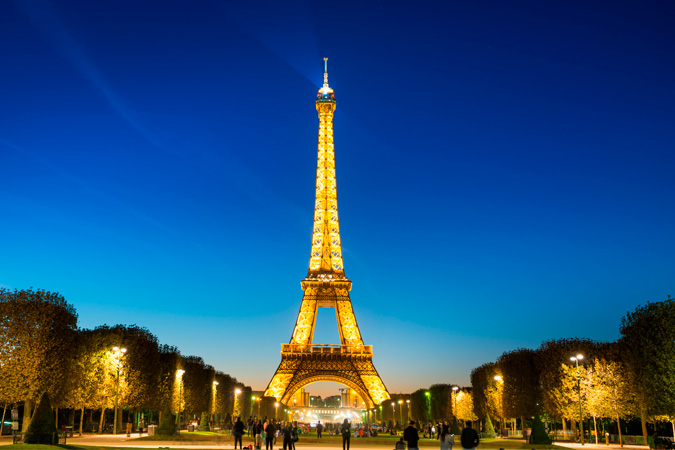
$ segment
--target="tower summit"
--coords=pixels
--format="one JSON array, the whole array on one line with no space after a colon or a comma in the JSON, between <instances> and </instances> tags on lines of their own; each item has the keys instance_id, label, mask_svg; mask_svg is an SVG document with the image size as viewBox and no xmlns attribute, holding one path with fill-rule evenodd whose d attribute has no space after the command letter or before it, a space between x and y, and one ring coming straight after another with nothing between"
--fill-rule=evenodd
<instances>
[{"instance_id":1,"label":"tower summit","mask_svg":"<svg viewBox=\"0 0 675 450\"><path fill-rule=\"evenodd\" d=\"M333 116L336 106L334 91L328 84L327 58L324 58L324 83L317 93L316 104L319 120L314 221L308 275L300 282L304 293L298 316L289 344L282 344L281 354L282 360L264 394L286 404L293 394L304 386L319 381L332 381L346 385L355 390L369 409L391 398L372 362L372 346L364 345L353 310L349 293L353 283L345 277L339 232L333 128ZM335 308L341 345L320 345L312 343L318 308Z\"/></svg>"},{"instance_id":2,"label":"tower summit","mask_svg":"<svg viewBox=\"0 0 675 450\"><path fill-rule=\"evenodd\" d=\"M328 86L327 62L328 58L324 58L325 66L323 87L317 92L316 107L319 117L315 206L311 253L307 280L316 279L341 279L347 281L344 274L339 229L337 201L335 161L333 130L333 115L336 108L335 91Z\"/></svg>"}]
</instances>

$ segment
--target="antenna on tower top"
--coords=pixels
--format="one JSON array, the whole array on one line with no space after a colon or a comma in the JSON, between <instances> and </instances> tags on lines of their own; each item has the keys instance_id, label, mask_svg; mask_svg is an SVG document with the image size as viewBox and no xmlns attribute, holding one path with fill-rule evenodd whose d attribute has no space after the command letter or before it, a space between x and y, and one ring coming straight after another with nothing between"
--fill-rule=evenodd
<instances>
[{"instance_id":1,"label":"antenna on tower top","mask_svg":"<svg viewBox=\"0 0 675 450\"><path fill-rule=\"evenodd\" d=\"M328 87L327 74L327 64L328 58L326 57L324 57L325 70L324 75L324 86Z\"/></svg>"}]
</instances>

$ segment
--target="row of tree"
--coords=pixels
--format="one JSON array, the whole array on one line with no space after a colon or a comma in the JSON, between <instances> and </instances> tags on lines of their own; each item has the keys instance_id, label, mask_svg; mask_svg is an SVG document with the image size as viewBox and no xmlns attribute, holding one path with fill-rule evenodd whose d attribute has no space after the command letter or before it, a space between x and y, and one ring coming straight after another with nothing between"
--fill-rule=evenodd
<instances>
[{"instance_id":1,"label":"row of tree","mask_svg":"<svg viewBox=\"0 0 675 450\"><path fill-rule=\"evenodd\" d=\"M80 432L86 412L100 411L99 430L103 430L105 412L118 404L120 413L123 408L134 411L183 413L187 416L207 413L211 417L225 417L234 413L248 416L251 408L251 389L227 374L217 371L197 356L182 356L176 347L160 345L156 337L146 329L133 326L101 326L92 330L77 328L77 312L61 295L41 290L8 290L0 288L0 397L0 403L4 406L2 424L8 407L23 406L23 430L27 429L35 409L36 402L44 392L48 393L53 407L80 411ZM121 415L116 422L122 424Z\"/></svg>"},{"instance_id":2,"label":"row of tree","mask_svg":"<svg viewBox=\"0 0 675 450\"><path fill-rule=\"evenodd\" d=\"M568 420L576 430L576 421L611 417L619 426L620 420L632 416L640 416L643 438L647 442L647 421L670 421L675 433L675 300L669 297L665 301L646 304L629 313L622 319L620 328L621 338L614 342L599 342L577 338L545 341L537 350L519 349L504 353L494 362L487 363L472 370L473 408L476 415L482 418L488 415L502 419L519 418L523 421L536 415L547 417L552 422L561 422L564 429Z\"/></svg>"}]
</instances>

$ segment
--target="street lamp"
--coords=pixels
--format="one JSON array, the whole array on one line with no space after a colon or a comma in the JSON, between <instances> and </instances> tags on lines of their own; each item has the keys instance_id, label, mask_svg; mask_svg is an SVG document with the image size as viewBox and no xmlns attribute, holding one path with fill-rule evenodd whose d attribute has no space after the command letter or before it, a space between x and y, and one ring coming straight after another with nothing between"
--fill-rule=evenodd
<instances>
[{"instance_id":1,"label":"street lamp","mask_svg":"<svg viewBox=\"0 0 675 450\"><path fill-rule=\"evenodd\" d=\"M256 396L252 396L251 411L251 415L253 415L253 411L256 400Z\"/></svg>"},{"instance_id":2,"label":"street lamp","mask_svg":"<svg viewBox=\"0 0 675 450\"><path fill-rule=\"evenodd\" d=\"M177 410L176 424L180 427L180 417L182 398L182 376L185 372L184 370L180 369L177 371L177 375L179 384L179 400Z\"/></svg>"},{"instance_id":3,"label":"street lamp","mask_svg":"<svg viewBox=\"0 0 675 450\"><path fill-rule=\"evenodd\" d=\"M583 354L578 354L575 356L570 357L570 360L576 362L577 383L579 402L579 415L580 437L580 441L581 445L584 445L584 436L582 416L582 407L580 385L579 364L579 360L583 359Z\"/></svg>"},{"instance_id":4,"label":"street lamp","mask_svg":"<svg viewBox=\"0 0 675 450\"><path fill-rule=\"evenodd\" d=\"M393 402L391 402L392 410L392 422L396 421L395 420L395 403Z\"/></svg>"},{"instance_id":5,"label":"street lamp","mask_svg":"<svg viewBox=\"0 0 675 450\"><path fill-rule=\"evenodd\" d=\"M239 411L238 396L241 392L241 390L239 389L235 389L235 396L234 409L233 414L238 417L239 417Z\"/></svg>"},{"instance_id":6,"label":"street lamp","mask_svg":"<svg viewBox=\"0 0 675 450\"><path fill-rule=\"evenodd\" d=\"M214 427L217 425L218 421L216 410L217 398L217 387L219 384L219 382L214 380L212 383L213 387L213 416L212 416Z\"/></svg>"},{"instance_id":7,"label":"street lamp","mask_svg":"<svg viewBox=\"0 0 675 450\"><path fill-rule=\"evenodd\" d=\"M456 421L457 415L457 409L456 404L457 396L458 386L453 386L452 388L454 400L453 413L453 415Z\"/></svg>"},{"instance_id":8,"label":"street lamp","mask_svg":"<svg viewBox=\"0 0 675 450\"><path fill-rule=\"evenodd\" d=\"M410 401L411 403L410 399L408 399L406 400L407 408L407 419L410 420Z\"/></svg>"},{"instance_id":9,"label":"street lamp","mask_svg":"<svg viewBox=\"0 0 675 450\"><path fill-rule=\"evenodd\" d=\"M125 348L119 348L118 346L114 346L112 349L117 361L117 370L116 387L115 406L115 410L114 425L113 434L117 434L118 405L119 388L120 380L120 375L121 357L126 353L127 349Z\"/></svg>"},{"instance_id":10,"label":"street lamp","mask_svg":"<svg viewBox=\"0 0 675 450\"><path fill-rule=\"evenodd\" d=\"M425 393L427 404L428 420L431 420L430 405L430 393L429 391L425 391Z\"/></svg>"},{"instance_id":11,"label":"street lamp","mask_svg":"<svg viewBox=\"0 0 675 450\"><path fill-rule=\"evenodd\" d=\"M278 409L279 403L277 402L275 402L275 420L277 417L278 413Z\"/></svg>"},{"instance_id":12,"label":"street lamp","mask_svg":"<svg viewBox=\"0 0 675 450\"><path fill-rule=\"evenodd\" d=\"M399 405L400 417L401 423L403 426L402 411L402 406L403 400L399 399L398 401Z\"/></svg>"}]
</instances>

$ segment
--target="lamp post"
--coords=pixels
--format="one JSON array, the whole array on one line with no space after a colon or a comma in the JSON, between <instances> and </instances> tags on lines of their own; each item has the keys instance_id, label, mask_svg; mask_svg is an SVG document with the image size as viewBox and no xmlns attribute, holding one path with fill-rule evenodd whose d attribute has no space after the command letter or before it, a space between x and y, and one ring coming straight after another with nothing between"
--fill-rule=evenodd
<instances>
[{"instance_id":1,"label":"lamp post","mask_svg":"<svg viewBox=\"0 0 675 450\"><path fill-rule=\"evenodd\" d=\"M239 417L239 407L238 396L241 392L241 390L239 389L235 389L235 394L234 409L233 414L238 417Z\"/></svg>"},{"instance_id":2,"label":"lamp post","mask_svg":"<svg viewBox=\"0 0 675 450\"><path fill-rule=\"evenodd\" d=\"M114 425L113 434L117 434L118 405L119 388L120 380L120 375L121 357L127 352L126 348L119 348L118 346L114 346L112 350L115 355L117 362L116 392L115 399L115 410Z\"/></svg>"},{"instance_id":3,"label":"lamp post","mask_svg":"<svg viewBox=\"0 0 675 450\"><path fill-rule=\"evenodd\" d=\"M402 426L403 426L402 410L402 406L403 400L399 399L398 401L399 405L400 418Z\"/></svg>"},{"instance_id":4,"label":"lamp post","mask_svg":"<svg viewBox=\"0 0 675 450\"><path fill-rule=\"evenodd\" d=\"M278 413L278 409L279 403L277 402L275 402L275 420L277 417Z\"/></svg>"},{"instance_id":5,"label":"lamp post","mask_svg":"<svg viewBox=\"0 0 675 450\"><path fill-rule=\"evenodd\" d=\"M256 396L252 396L251 411L251 415L253 415L253 411L256 400Z\"/></svg>"},{"instance_id":6,"label":"lamp post","mask_svg":"<svg viewBox=\"0 0 675 450\"><path fill-rule=\"evenodd\" d=\"M581 445L584 445L584 436L582 416L582 407L580 385L579 364L579 360L583 359L583 354L578 354L569 358L576 363L577 383L578 394L579 402L579 417L580 437L580 441Z\"/></svg>"},{"instance_id":7,"label":"lamp post","mask_svg":"<svg viewBox=\"0 0 675 450\"><path fill-rule=\"evenodd\" d=\"M220 383L217 381L213 381L212 386L213 384L213 420L214 428L217 424L218 420L216 411L217 399L217 387Z\"/></svg>"},{"instance_id":8,"label":"lamp post","mask_svg":"<svg viewBox=\"0 0 675 450\"><path fill-rule=\"evenodd\" d=\"M392 410L392 422L395 422L395 402L391 402Z\"/></svg>"},{"instance_id":9,"label":"lamp post","mask_svg":"<svg viewBox=\"0 0 675 450\"><path fill-rule=\"evenodd\" d=\"M410 399L408 399L406 400L407 408L407 418L409 422L411 418L410 411Z\"/></svg>"},{"instance_id":10,"label":"lamp post","mask_svg":"<svg viewBox=\"0 0 675 450\"><path fill-rule=\"evenodd\" d=\"M452 387L454 403L453 408L453 416L456 422L457 416L457 408L456 404L457 396L458 386L454 386Z\"/></svg>"},{"instance_id":11,"label":"lamp post","mask_svg":"<svg viewBox=\"0 0 675 450\"><path fill-rule=\"evenodd\" d=\"M505 428L504 424L503 411L503 397L502 399L503 392L501 392L498 387L498 398L499 402L498 406L500 417L500 428ZM503 387L503 379L501 375L495 375L494 378L497 382L497 383Z\"/></svg>"},{"instance_id":12,"label":"lamp post","mask_svg":"<svg viewBox=\"0 0 675 450\"><path fill-rule=\"evenodd\" d=\"M430 405L430 393L431 392L427 391L425 393L427 404L427 410L428 416L427 420L431 420Z\"/></svg>"},{"instance_id":13,"label":"lamp post","mask_svg":"<svg viewBox=\"0 0 675 450\"><path fill-rule=\"evenodd\" d=\"M180 427L180 417L182 398L182 376L185 372L184 370L180 369L177 371L177 375L179 384L179 400L177 410L176 424Z\"/></svg>"}]
</instances>

